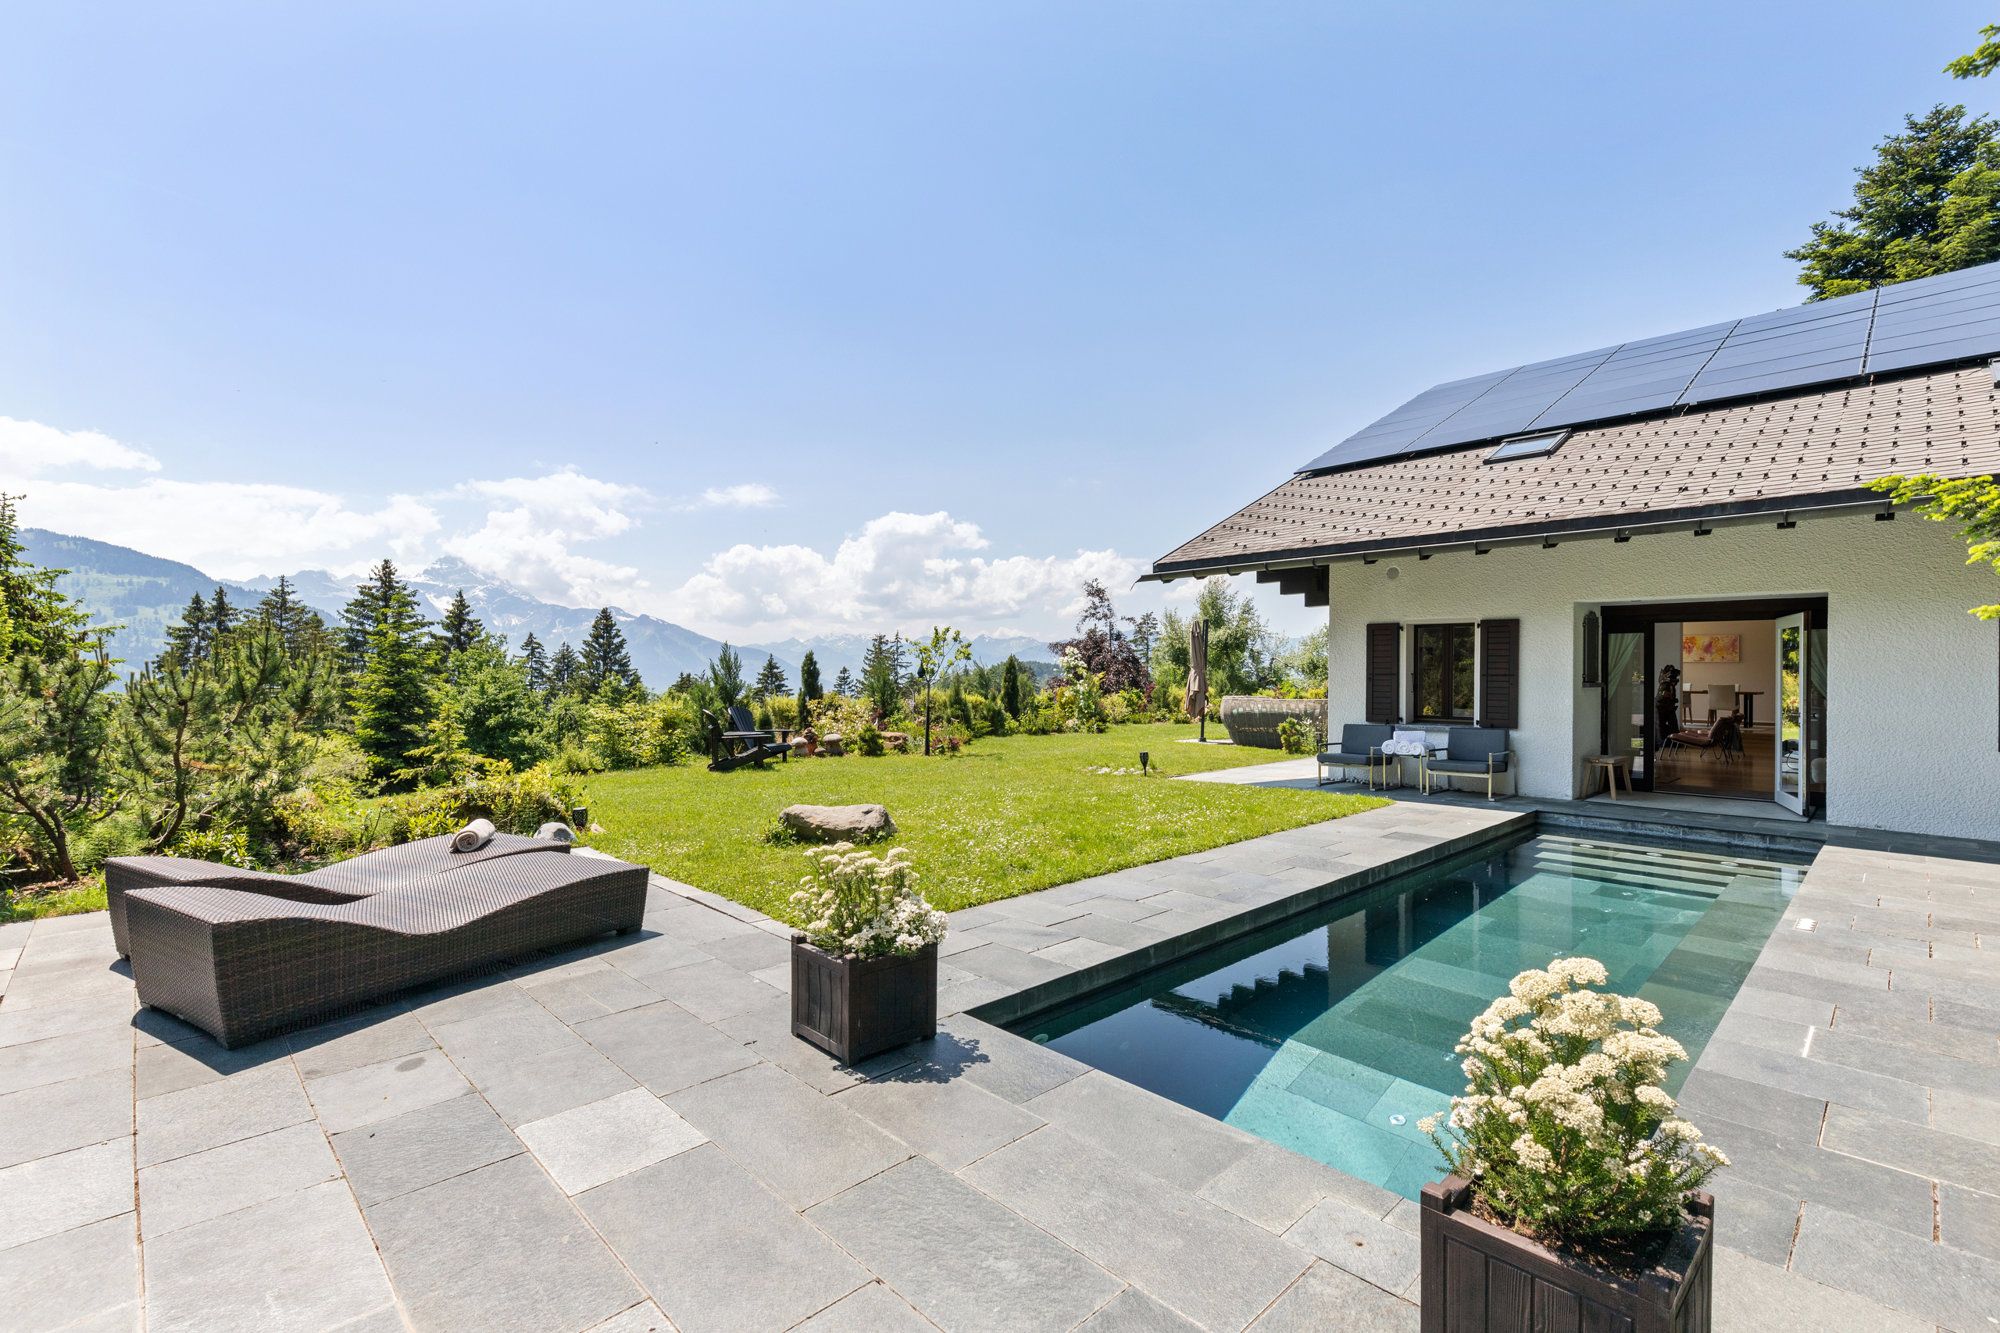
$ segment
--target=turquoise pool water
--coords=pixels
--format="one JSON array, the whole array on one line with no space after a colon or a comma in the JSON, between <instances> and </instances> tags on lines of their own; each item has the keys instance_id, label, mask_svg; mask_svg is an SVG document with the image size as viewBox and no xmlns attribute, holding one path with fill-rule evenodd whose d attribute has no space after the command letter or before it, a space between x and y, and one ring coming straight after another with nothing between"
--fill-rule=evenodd
<instances>
[{"instance_id":1,"label":"turquoise pool water","mask_svg":"<svg viewBox=\"0 0 2000 1333\"><path fill-rule=\"evenodd\" d=\"M1803 867L1774 860L1717 856L1675 848L1542 834L1501 850L1443 863L1184 961L1115 992L1014 1025L1016 1029L1085 1063L1410 1198L1441 1173L1437 1154L1416 1124L1464 1088L1453 1047L1470 1022L1521 971L1564 956L1587 955L1605 963L1613 990L1650 999L1665 1012L1664 1025L1691 1053L1672 1078L1675 1087L1716 1026L1803 877Z\"/></svg>"}]
</instances>

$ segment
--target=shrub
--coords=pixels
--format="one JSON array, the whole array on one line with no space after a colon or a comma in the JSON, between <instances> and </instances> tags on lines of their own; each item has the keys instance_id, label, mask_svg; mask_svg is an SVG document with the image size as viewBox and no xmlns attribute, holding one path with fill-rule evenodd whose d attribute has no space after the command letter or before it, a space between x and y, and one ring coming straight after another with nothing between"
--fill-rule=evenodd
<instances>
[{"instance_id":1,"label":"shrub","mask_svg":"<svg viewBox=\"0 0 2000 1333\"><path fill-rule=\"evenodd\" d=\"M913 954L944 939L947 916L931 906L915 889L916 874L901 847L880 858L844 842L806 852L810 870L790 899L801 916L800 931L812 945L834 955L862 958Z\"/></svg>"},{"instance_id":2,"label":"shrub","mask_svg":"<svg viewBox=\"0 0 2000 1333\"><path fill-rule=\"evenodd\" d=\"M797 730L799 726L799 704L796 698L789 696L774 696L767 700L765 710L770 728L775 729Z\"/></svg>"},{"instance_id":3,"label":"shrub","mask_svg":"<svg viewBox=\"0 0 2000 1333\"><path fill-rule=\"evenodd\" d=\"M1286 753L1297 755L1308 755L1316 752L1318 739L1311 724L1303 718L1288 717L1278 722L1277 731L1280 748Z\"/></svg>"},{"instance_id":4,"label":"shrub","mask_svg":"<svg viewBox=\"0 0 2000 1333\"><path fill-rule=\"evenodd\" d=\"M170 849L171 855L244 868L254 868L248 836L245 832L214 828L199 830L186 830L176 837Z\"/></svg>"},{"instance_id":5,"label":"shrub","mask_svg":"<svg viewBox=\"0 0 2000 1333\"><path fill-rule=\"evenodd\" d=\"M1679 1226L1685 1195L1726 1162L1677 1111L1664 1086L1666 1066L1687 1056L1680 1044L1657 1031L1661 1011L1647 1001L1584 989L1607 982L1606 969L1594 959L1571 957L1517 975L1504 995L1477 1017L1457 1047L1468 1082L1466 1094L1454 1098L1448 1118L1432 1115L1421 1122L1454 1173L1469 1182L1485 1208L1517 1229L1550 1243L1619 1244Z\"/></svg>"},{"instance_id":6,"label":"shrub","mask_svg":"<svg viewBox=\"0 0 2000 1333\"><path fill-rule=\"evenodd\" d=\"M828 695L812 701L810 708L812 725L822 739L830 735L840 735L847 743L855 743L863 730L872 724L872 706L865 698Z\"/></svg>"},{"instance_id":7,"label":"shrub","mask_svg":"<svg viewBox=\"0 0 2000 1333\"><path fill-rule=\"evenodd\" d=\"M872 723L866 723L861 727L856 740L856 748L863 756L878 757L885 753L885 745L880 732Z\"/></svg>"}]
</instances>

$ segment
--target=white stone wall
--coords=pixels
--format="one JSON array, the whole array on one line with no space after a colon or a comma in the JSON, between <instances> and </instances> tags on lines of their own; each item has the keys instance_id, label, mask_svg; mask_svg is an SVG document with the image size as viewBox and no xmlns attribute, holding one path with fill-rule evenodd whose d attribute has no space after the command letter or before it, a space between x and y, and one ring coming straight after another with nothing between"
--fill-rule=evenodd
<instances>
[{"instance_id":1,"label":"white stone wall","mask_svg":"<svg viewBox=\"0 0 2000 1333\"><path fill-rule=\"evenodd\" d=\"M1337 563L1330 569L1329 726L1364 719L1365 624L1519 618L1522 632L1521 724L1515 735L1523 794L1569 798L1580 790L1580 757L1599 749L1599 690L1580 685L1583 615L1606 604L1824 594L1829 600L1828 818L1833 823L2000 839L2000 703L2000 628L1969 616L1966 607L2000 599L2000 582L1989 569L1965 565L1965 547L1950 528L1906 512L1881 523L1865 512L1799 519L1796 529L1779 532L1774 522L1717 529L1701 538L1684 529L1617 543L1601 538L1568 541L1549 551L1533 545L1442 551L1426 562L1412 556ZM1769 692L1759 701L1761 721L1777 703Z\"/></svg>"}]
</instances>

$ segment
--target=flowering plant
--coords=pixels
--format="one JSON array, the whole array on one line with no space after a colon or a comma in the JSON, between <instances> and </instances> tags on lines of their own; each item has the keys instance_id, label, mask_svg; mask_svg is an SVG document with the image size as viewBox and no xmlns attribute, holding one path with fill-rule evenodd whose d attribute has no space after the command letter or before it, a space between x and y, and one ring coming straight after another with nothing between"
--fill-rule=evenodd
<instances>
[{"instance_id":1,"label":"flowering plant","mask_svg":"<svg viewBox=\"0 0 2000 1333\"><path fill-rule=\"evenodd\" d=\"M791 898L803 917L802 933L811 944L831 954L863 958L914 954L945 937L947 915L933 907L915 889L916 873L900 847L879 858L845 842L807 852L811 869Z\"/></svg>"},{"instance_id":2,"label":"flowering plant","mask_svg":"<svg viewBox=\"0 0 2000 1333\"><path fill-rule=\"evenodd\" d=\"M1661 1011L1648 1001L1585 989L1608 981L1604 965L1589 958L1569 958L1515 976L1509 990L1472 1021L1470 1032L1457 1046L1468 1082L1466 1094L1454 1098L1448 1117L1432 1115L1420 1122L1452 1169L1498 1219L1548 1242L1616 1244L1678 1226L1685 1196L1728 1160L1683 1119L1663 1085L1666 1067L1687 1056L1679 1043L1657 1031Z\"/></svg>"}]
</instances>

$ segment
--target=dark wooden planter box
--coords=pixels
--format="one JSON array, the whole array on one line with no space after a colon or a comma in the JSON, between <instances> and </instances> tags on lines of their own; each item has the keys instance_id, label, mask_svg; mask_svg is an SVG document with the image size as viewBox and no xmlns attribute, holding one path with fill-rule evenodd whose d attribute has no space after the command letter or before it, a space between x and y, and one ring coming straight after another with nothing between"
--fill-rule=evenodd
<instances>
[{"instance_id":1,"label":"dark wooden planter box","mask_svg":"<svg viewBox=\"0 0 2000 1333\"><path fill-rule=\"evenodd\" d=\"M1688 1197L1689 1221L1650 1272L1631 1276L1616 1275L1572 1256L1552 1251L1472 1213L1470 1188L1458 1177L1423 1186L1420 1217L1422 1333L1710 1333L1714 1199L1700 1190Z\"/></svg>"},{"instance_id":2,"label":"dark wooden planter box","mask_svg":"<svg viewBox=\"0 0 2000 1333\"><path fill-rule=\"evenodd\" d=\"M937 945L931 944L915 955L862 960L831 955L794 935L792 949L792 1029L795 1035L823 1048L848 1065L902 1045L935 1036L937 1007Z\"/></svg>"}]
</instances>

